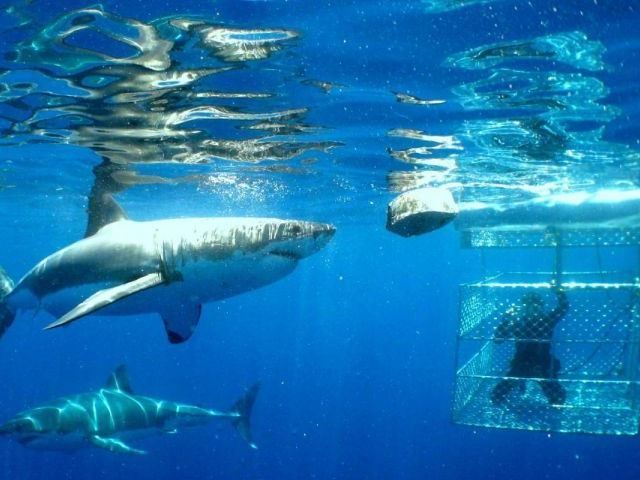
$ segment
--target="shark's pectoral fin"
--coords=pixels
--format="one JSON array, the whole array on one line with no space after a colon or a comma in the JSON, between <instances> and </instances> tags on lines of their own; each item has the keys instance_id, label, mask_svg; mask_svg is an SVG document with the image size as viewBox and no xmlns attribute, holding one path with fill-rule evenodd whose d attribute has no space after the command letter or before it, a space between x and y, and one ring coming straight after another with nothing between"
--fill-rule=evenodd
<instances>
[{"instance_id":1,"label":"shark's pectoral fin","mask_svg":"<svg viewBox=\"0 0 640 480\"><path fill-rule=\"evenodd\" d=\"M170 343L175 344L181 343L189 339L195 330L200 318L202 309L202 305L189 302L179 305L170 311L166 311L159 313L161 314Z\"/></svg>"},{"instance_id":2,"label":"shark's pectoral fin","mask_svg":"<svg viewBox=\"0 0 640 480\"><path fill-rule=\"evenodd\" d=\"M132 454L137 455L143 455L147 453L146 451L130 447L120 440L116 438L102 437L97 435L89 436L89 440L94 446L105 449L111 452L120 453Z\"/></svg>"},{"instance_id":3,"label":"shark's pectoral fin","mask_svg":"<svg viewBox=\"0 0 640 480\"><path fill-rule=\"evenodd\" d=\"M106 289L97 292L81 303L69 312L54 322L46 326L45 329L49 329L66 325L82 317L95 312L117 301L134 294L142 291L162 284L166 282L164 276L160 273L151 273L130 282Z\"/></svg>"}]
</instances>

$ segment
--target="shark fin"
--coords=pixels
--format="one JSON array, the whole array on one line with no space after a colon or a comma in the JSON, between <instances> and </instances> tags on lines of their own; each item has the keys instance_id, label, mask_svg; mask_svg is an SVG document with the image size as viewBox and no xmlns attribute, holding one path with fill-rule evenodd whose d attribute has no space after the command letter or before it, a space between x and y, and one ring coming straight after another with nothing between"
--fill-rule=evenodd
<instances>
[{"instance_id":1,"label":"shark fin","mask_svg":"<svg viewBox=\"0 0 640 480\"><path fill-rule=\"evenodd\" d=\"M93 235L99 231L102 227L114 222L127 219L125 212L121 207L109 193L103 193L99 195L91 196L88 207L88 221L87 228L85 232L85 238Z\"/></svg>"},{"instance_id":2,"label":"shark fin","mask_svg":"<svg viewBox=\"0 0 640 480\"><path fill-rule=\"evenodd\" d=\"M14 289L14 283L4 270L0 265L0 337L2 337L4 333L12 324L15 318L15 312L10 309L5 300L5 297Z\"/></svg>"},{"instance_id":3,"label":"shark fin","mask_svg":"<svg viewBox=\"0 0 640 480\"><path fill-rule=\"evenodd\" d=\"M95 446L107 450L111 452L120 453L132 454L137 455L143 455L147 453L146 451L138 449L133 448L129 446L122 441L116 438L102 437L98 435L93 435L89 437L89 441Z\"/></svg>"},{"instance_id":4,"label":"shark fin","mask_svg":"<svg viewBox=\"0 0 640 480\"><path fill-rule=\"evenodd\" d=\"M165 283L164 276L160 273L151 273L130 282L106 289L97 292L81 303L69 312L54 322L46 326L45 329L50 329L66 325L84 316L88 315L131 295L159 285Z\"/></svg>"},{"instance_id":5,"label":"shark fin","mask_svg":"<svg viewBox=\"0 0 640 480\"><path fill-rule=\"evenodd\" d=\"M201 315L202 305L194 303L188 302L178 306L175 310L162 312L161 314L169 341L170 343L175 344L183 343L190 338L198 324Z\"/></svg>"},{"instance_id":6,"label":"shark fin","mask_svg":"<svg viewBox=\"0 0 640 480\"><path fill-rule=\"evenodd\" d=\"M111 374L107 380L105 388L111 390L117 390L129 394L133 394L133 390L132 390L125 365L119 365Z\"/></svg>"},{"instance_id":7,"label":"shark fin","mask_svg":"<svg viewBox=\"0 0 640 480\"><path fill-rule=\"evenodd\" d=\"M245 395L236 402L233 406L231 412L237 415L237 416L233 418L232 423L240 435L249 445L253 449L258 449L257 445L252 440L251 426L250 421L251 413L260 385L257 383L246 391Z\"/></svg>"}]
</instances>

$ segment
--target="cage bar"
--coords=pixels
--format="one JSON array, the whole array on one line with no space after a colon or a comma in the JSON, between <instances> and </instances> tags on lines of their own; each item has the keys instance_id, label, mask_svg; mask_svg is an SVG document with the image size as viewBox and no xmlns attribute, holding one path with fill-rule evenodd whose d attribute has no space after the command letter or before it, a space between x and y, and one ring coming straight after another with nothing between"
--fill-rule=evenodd
<instances>
[{"instance_id":1,"label":"cage bar","mask_svg":"<svg viewBox=\"0 0 640 480\"><path fill-rule=\"evenodd\" d=\"M529 273L505 274L479 282L460 286L460 311L457 350L457 367L453 417L456 423L486 427L601 434L637 434L640 411L638 400L638 376L640 344L640 281L629 274L611 272L597 273L563 273L563 286L570 308L555 326L550 343L536 330L544 327L544 323L529 320L524 324L521 320L526 299L534 292L546 313L557 307L558 297L548 274ZM514 356L519 344L537 351L537 342L550 348L551 354L559 363L556 375L549 373L553 368L526 366L527 374L517 375L522 368L514 366Z\"/></svg>"},{"instance_id":2,"label":"cage bar","mask_svg":"<svg viewBox=\"0 0 640 480\"><path fill-rule=\"evenodd\" d=\"M640 228L608 228L604 227L592 228L587 227L573 228L569 226L563 226L561 238L554 234L556 230L541 226L532 226L528 228L519 225L516 227L469 227L461 228L461 245L465 248L503 248L507 247L524 248L555 247L560 242L565 247L614 246L631 246L640 245Z\"/></svg>"}]
</instances>

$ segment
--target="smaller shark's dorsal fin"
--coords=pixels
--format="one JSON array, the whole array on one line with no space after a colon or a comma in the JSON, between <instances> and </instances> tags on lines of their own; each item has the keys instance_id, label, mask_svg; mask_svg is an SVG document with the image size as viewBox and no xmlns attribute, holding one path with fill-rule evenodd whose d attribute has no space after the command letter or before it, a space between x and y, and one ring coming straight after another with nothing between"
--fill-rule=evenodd
<instances>
[{"instance_id":1,"label":"smaller shark's dorsal fin","mask_svg":"<svg viewBox=\"0 0 640 480\"><path fill-rule=\"evenodd\" d=\"M109 193L105 193L98 196L90 197L88 207L88 222L85 234L85 238L94 235L103 227L114 222L128 219L123 209Z\"/></svg>"},{"instance_id":2,"label":"smaller shark's dorsal fin","mask_svg":"<svg viewBox=\"0 0 640 480\"><path fill-rule=\"evenodd\" d=\"M111 390L117 390L125 393L134 394L130 384L127 372L125 365L119 365L111 374L107 380L105 388Z\"/></svg>"}]
</instances>

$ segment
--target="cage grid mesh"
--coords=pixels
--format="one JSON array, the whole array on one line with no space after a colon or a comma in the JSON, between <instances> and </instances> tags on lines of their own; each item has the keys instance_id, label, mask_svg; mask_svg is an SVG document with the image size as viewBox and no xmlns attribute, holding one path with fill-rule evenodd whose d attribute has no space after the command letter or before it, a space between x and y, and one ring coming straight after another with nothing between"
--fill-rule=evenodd
<instances>
[{"instance_id":1,"label":"cage grid mesh","mask_svg":"<svg viewBox=\"0 0 640 480\"><path fill-rule=\"evenodd\" d=\"M560 241L563 247L610 246L631 246L640 245L640 228L608 228L604 227L592 228L573 228L564 226L561 231L561 236L556 235L556 230L541 227L519 228L489 227L468 227L460 226L461 243L464 248L545 247L556 247Z\"/></svg>"},{"instance_id":2,"label":"cage grid mesh","mask_svg":"<svg viewBox=\"0 0 640 480\"><path fill-rule=\"evenodd\" d=\"M544 321L523 313L524 305L534 292L542 312L547 314L558 306L559 298L544 276L531 274L527 279L502 277L460 287L460 321L458 335L458 360L453 413L454 421L463 424L488 427L604 434L637 434L640 411L638 401L638 366L640 347L640 282L630 277L623 281L603 281L603 275L576 275L574 280L563 284L569 308L552 330L553 336L543 337ZM522 372L521 358L514 360L518 345L537 351L539 343L544 352L549 352L547 366L527 364Z\"/></svg>"}]
</instances>

